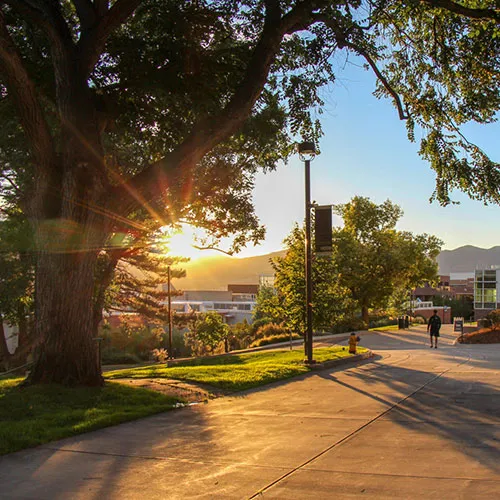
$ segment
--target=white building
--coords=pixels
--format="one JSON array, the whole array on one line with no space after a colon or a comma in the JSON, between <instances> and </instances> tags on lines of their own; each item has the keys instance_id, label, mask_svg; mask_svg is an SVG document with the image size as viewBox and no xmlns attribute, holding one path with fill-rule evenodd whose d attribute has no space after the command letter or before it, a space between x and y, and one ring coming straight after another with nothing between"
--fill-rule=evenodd
<instances>
[{"instance_id":1,"label":"white building","mask_svg":"<svg viewBox=\"0 0 500 500\"><path fill-rule=\"evenodd\" d=\"M245 319L248 323L252 323L253 317L253 312L256 302L245 302L239 301L235 302L229 301L212 301L208 300L202 301L176 300L172 300L172 310L181 314L188 314L194 312L201 313L212 312L216 312L222 315L228 324L233 324L241 322Z\"/></svg>"}]
</instances>

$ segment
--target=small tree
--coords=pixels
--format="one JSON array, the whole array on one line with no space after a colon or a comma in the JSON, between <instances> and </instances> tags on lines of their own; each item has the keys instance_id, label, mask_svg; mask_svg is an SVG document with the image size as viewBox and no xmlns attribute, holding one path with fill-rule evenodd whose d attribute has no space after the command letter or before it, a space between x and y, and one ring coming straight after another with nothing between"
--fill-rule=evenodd
<instances>
[{"instance_id":1,"label":"small tree","mask_svg":"<svg viewBox=\"0 0 500 500\"><path fill-rule=\"evenodd\" d=\"M229 344L230 350L238 349L242 349L248 347L254 339L254 335L252 333L252 325L249 324L245 318L243 322L237 323L230 327L231 333L229 340Z\"/></svg>"},{"instance_id":2,"label":"small tree","mask_svg":"<svg viewBox=\"0 0 500 500\"><path fill-rule=\"evenodd\" d=\"M256 304L253 315L254 322L262 321L267 322L274 322L279 323L283 321L285 314L283 297L280 296L275 288L270 286L261 286L259 289L256 300Z\"/></svg>"},{"instance_id":3,"label":"small tree","mask_svg":"<svg viewBox=\"0 0 500 500\"><path fill-rule=\"evenodd\" d=\"M269 304L269 314L276 319L276 323L282 323L293 332L300 333L304 331L305 308L304 229L296 225L284 242L287 248L286 256L274 258L271 262L275 272L275 285L279 301L276 307L277 312L273 315L272 303ZM349 315L353 308L353 302L348 295L348 289L340 285L335 268L334 263L331 258L319 257L314 259L312 264L313 294L313 328L329 328Z\"/></svg>"},{"instance_id":4,"label":"small tree","mask_svg":"<svg viewBox=\"0 0 500 500\"><path fill-rule=\"evenodd\" d=\"M226 341L230 333L230 329L219 314L215 312L209 312L199 317L194 325L194 329L192 332L195 340L199 342L204 346L208 347L210 353L213 353L216 348L222 341Z\"/></svg>"},{"instance_id":5,"label":"small tree","mask_svg":"<svg viewBox=\"0 0 500 500\"><path fill-rule=\"evenodd\" d=\"M492 311L487 314L486 319L490 321L491 323L491 328L494 329L500 329L500 309L497 309Z\"/></svg>"}]
</instances>

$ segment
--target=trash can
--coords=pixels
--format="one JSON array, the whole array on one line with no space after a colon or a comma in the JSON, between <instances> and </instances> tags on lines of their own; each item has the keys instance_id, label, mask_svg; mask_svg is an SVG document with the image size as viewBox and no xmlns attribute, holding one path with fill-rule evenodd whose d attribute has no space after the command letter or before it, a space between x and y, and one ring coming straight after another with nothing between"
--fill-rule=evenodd
<instances>
[{"instance_id":1,"label":"trash can","mask_svg":"<svg viewBox=\"0 0 500 500\"><path fill-rule=\"evenodd\" d=\"M407 314L404 318L404 322L405 328L409 328L409 317Z\"/></svg>"},{"instance_id":2,"label":"trash can","mask_svg":"<svg viewBox=\"0 0 500 500\"><path fill-rule=\"evenodd\" d=\"M404 317L398 317L398 329L403 329L405 328L405 324Z\"/></svg>"}]
</instances>

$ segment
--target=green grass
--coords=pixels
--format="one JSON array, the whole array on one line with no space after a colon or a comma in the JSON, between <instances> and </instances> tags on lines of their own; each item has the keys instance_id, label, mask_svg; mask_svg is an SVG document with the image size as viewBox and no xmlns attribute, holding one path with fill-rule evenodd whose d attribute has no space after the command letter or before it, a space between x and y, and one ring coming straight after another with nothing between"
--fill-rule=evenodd
<instances>
[{"instance_id":1,"label":"green grass","mask_svg":"<svg viewBox=\"0 0 500 500\"><path fill-rule=\"evenodd\" d=\"M54 440L75 435L168 410L174 407L179 400L165 395L144 389L128 387L117 383L107 382L103 388L71 388L55 385L21 387L22 378L8 378L0 381L0 455L45 443Z\"/></svg>"},{"instance_id":2,"label":"green grass","mask_svg":"<svg viewBox=\"0 0 500 500\"><path fill-rule=\"evenodd\" d=\"M109 379L130 378L168 378L203 383L230 391L239 391L267 384L279 380L290 378L307 372L311 369L303 364L304 355L301 350L282 350L278 351L267 351L211 358L203 358L191 360L169 367L158 365L106 372L105 377ZM322 362L351 356L345 348L338 346L314 349L314 357L317 362ZM365 348L358 348L358 353L366 352Z\"/></svg>"},{"instance_id":3,"label":"green grass","mask_svg":"<svg viewBox=\"0 0 500 500\"><path fill-rule=\"evenodd\" d=\"M387 326L378 327L370 328L369 327L369 331L382 331L395 330L399 330L399 329L398 325L389 325Z\"/></svg>"}]
</instances>

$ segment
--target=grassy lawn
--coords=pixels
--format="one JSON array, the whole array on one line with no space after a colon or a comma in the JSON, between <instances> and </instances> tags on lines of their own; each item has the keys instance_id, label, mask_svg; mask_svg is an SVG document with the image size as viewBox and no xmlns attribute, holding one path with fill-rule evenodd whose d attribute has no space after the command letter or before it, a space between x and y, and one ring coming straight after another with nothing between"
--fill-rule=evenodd
<instances>
[{"instance_id":1,"label":"grassy lawn","mask_svg":"<svg viewBox=\"0 0 500 500\"><path fill-rule=\"evenodd\" d=\"M387 326L370 328L369 331L386 331L399 330L398 325L389 325Z\"/></svg>"},{"instance_id":2,"label":"grassy lawn","mask_svg":"<svg viewBox=\"0 0 500 500\"><path fill-rule=\"evenodd\" d=\"M304 355L302 350L282 350L280 351L267 351L212 358L204 358L183 362L171 367L158 365L106 372L105 377L109 379L130 378L168 378L203 383L230 391L239 391L263 385L275 381L290 378L307 372L311 369L303 364ZM314 357L317 362L322 362L351 356L346 348L336 346L325 348L314 349ZM358 348L359 354L367 351L363 348Z\"/></svg>"},{"instance_id":3,"label":"grassy lawn","mask_svg":"<svg viewBox=\"0 0 500 500\"><path fill-rule=\"evenodd\" d=\"M143 389L124 386L116 383L107 382L103 388L67 388L62 386L52 385L29 387L21 387L22 378L0 379L0 455L66 437L150 415L171 409L180 400L158 393Z\"/></svg>"}]
</instances>

